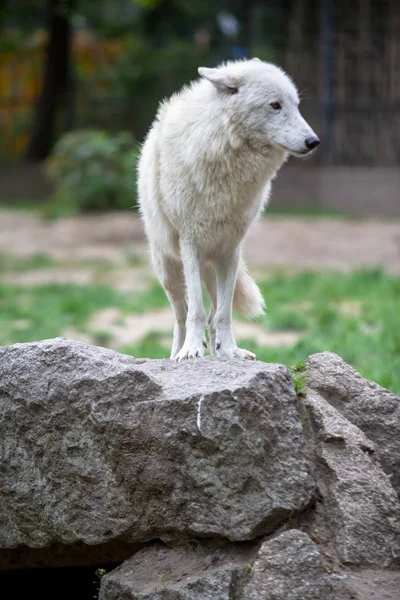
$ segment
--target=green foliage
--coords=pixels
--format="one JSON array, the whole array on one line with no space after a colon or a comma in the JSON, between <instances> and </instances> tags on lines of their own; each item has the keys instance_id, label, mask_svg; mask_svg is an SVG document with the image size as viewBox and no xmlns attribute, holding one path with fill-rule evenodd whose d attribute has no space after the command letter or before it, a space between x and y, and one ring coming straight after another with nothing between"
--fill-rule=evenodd
<instances>
[{"instance_id":1,"label":"green foliage","mask_svg":"<svg viewBox=\"0 0 400 600\"><path fill-rule=\"evenodd\" d=\"M138 155L138 151L130 134L124 132L113 134L102 131L79 131L65 134L56 145L52 154L47 163L48 172L57 180L57 189L50 203L45 210L46 216L70 215L83 212L114 209L130 209L136 207L136 167Z\"/></svg>"},{"instance_id":2,"label":"green foliage","mask_svg":"<svg viewBox=\"0 0 400 600\"><path fill-rule=\"evenodd\" d=\"M0 254L0 273L24 271L54 267L59 264L56 259L46 254L41 253L37 253L27 257L18 257L11 254Z\"/></svg>"},{"instance_id":3,"label":"green foliage","mask_svg":"<svg viewBox=\"0 0 400 600\"><path fill-rule=\"evenodd\" d=\"M96 585L96 592L93 597L93 598L97 599L98 597L98 593L100 589L101 581L103 577L106 573L106 570L102 568L98 568L95 572L96 580L92 582Z\"/></svg>"},{"instance_id":4,"label":"green foliage","mask_svg":"<svg viewBox=\"0 0 400 600\"><path fill-rule=\"evenodd\" d=\"M289 371L290 370L292 374L292 378L296 393L300 398L306 395L307 386L306 385L305 362L306 361L300 361L294 365L289 366Z\"/></svg>"}]
</instances>

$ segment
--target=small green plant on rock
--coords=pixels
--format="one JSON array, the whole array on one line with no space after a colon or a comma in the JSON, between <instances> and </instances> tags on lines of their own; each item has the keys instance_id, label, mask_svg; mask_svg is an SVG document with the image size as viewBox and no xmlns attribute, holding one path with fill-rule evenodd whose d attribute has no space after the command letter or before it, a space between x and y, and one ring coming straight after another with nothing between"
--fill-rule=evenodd
<instances>
[{"instance_id":1,"label":"small green plant on rock","mask_svg":"<svg viewBox=\"0 0 400 600\"><path fill-rule=\"evenodd\" d=\"M292 375L293 384L294 384L295 391L298 397L305 397L307 389L305 369L305 361L301 361L293 365L288 367Z\"/></svg>"},{"instance_id":2,"label":"small green plant on rock","mask_svg":"<svg viewBox=\"0 0 400 600\"><path fill-rule=\"evenodd\" d=\"M94 582L93 580L93 583L96 587L96 592L92 598L97 599L100 588L101 582L103 577L106 573L106 570L102 568L98 568L95 572L95 576L96 578Z\"/></svg>"}]
</instances>

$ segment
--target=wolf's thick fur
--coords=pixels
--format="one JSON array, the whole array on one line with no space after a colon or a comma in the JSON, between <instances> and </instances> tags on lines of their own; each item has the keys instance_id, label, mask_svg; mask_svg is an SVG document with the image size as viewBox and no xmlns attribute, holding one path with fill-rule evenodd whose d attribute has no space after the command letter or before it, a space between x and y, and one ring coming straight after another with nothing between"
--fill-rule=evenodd
<instances>
[{"instance_id":1,"label":"wolf's thick fur","mask_svg":"<svg viewBox=\"0 0 400 600\"><path fill-rule=\"evenodd\" d=\"M206 284L211 300L211 313L209 318L211 354L220 356L254 358L253 354L237 348L233 335L231 320L232 306L244 315L255 316L263 314L264 302L258 287L248 273L242 257L241 247L244 237L267 203L272 180L289 153L301 155L310 151L305 140L319 140L299 113L297 91L290 79L277 66L255 60L228 63L216 69L199 68L201 78L162 104L142 149L139 165L139 197L141 213L149 241L154 267L173 307L175 316L174 338L171 357L179 360L204 355L205 316L202 295L202 281Z\"/></svg>"}]
</instances>

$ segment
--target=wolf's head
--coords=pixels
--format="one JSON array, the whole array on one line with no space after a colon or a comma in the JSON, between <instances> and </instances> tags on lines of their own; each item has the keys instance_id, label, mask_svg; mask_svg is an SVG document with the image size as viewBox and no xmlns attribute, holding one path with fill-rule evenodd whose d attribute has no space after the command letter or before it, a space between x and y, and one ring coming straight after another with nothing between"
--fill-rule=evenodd
<instances>
[{"instance_id":1,"label":"wolf's head","mask_svg":"<svg viewBox=\"0 0 400 600\"><path fill-rule=\"evenodd\" d=\"M260 143L277 147L293 155L300 156L307 154L319 146L320 140L299 112L299 99L297 89L289 77L277 66L254 59L246 61L229 62L217 68L208 68L200 67L198 71L200 76L211 82L223 104L225 116L240 130L241 135Z\"/></svg>"}]
</instances>

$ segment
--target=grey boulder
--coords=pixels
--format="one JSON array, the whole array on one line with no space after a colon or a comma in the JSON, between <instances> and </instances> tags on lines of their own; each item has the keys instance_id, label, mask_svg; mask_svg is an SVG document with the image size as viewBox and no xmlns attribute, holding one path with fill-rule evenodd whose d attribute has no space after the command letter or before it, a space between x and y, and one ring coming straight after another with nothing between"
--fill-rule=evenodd
<instances>
[{"instance_id":1,"label":"grey boulder","mask_svg":"<svg viewBox=\"0 0 400 600\"><path fill-rule=\"evenodd\" d=\"M314 484L309 472L294 391L289 372L282 365L209 359L178 364L167 360L144 361L78 342L55 339L36 343L18 344L0 349L0 548L11 549L20 547L41 548L56 544L80 544L92 546L109 542L144 542L157 538L168 540L199 536L239 540L247 540L273 530L281 521L311 505L314 494Z\"/></svg>"},{"instance_id":2,"label":"grey boulder","mask_svg":"<svg viewBox=\"0 0 400 600\"><path fill-rule=\"evenodd\" d=\"M201 545L191 548L167 548L160 545L154 545L141 551L102 579L99 600L178 600L333 600L332 586L316 546L304 532L292 530L284 533L273 539L263 543L257 552L257 546L233 544L217 549L208 548Z\"/></svg>"},{"instance_id":3,"label":"grey boulder","mask_svg":"<svg viewBox=\"0 0 400 600\"><path fill-rule=\"evenodd\" d=\"M297 530L290 530L269 541L265 542L261 547L253 567L250 580L245 589L244 600L334 600L333 592L331 583L316 545L312 541L305 533Z\"/></svg>"},{"instance_id":4,"label":"grey boulder","mask_svg":"<svg viewBox=\"0 0 400 600\"><path fill-rule=\"evenodd\" d=\"M169 548L160 544L153 544L139 552L116 569L102 578L99 600L164 600L168 598L176 600L230 600L241 597L233 594L242 590L251 569L249 561L255 553L254 546L242 548L230 543L229 547L213 548L200 543L196 543L185 547Z\"/></svg>"},{"instance_id":5,"label":"grey boulder","mask_svg":"<svg viewBox=\"0 0 400 600\"><path fill-rule=\"evenodd\" d=\"M323 500L322 504L326 521L333 537L340 562L360 565L373 565L390 566L400 560L400 505L397 495L375 457L374 445L363 432L351 423L316 392L309 391L303 403L305 413L303 417L305 433L314 452L315 476Z\"/></svg>"},{"instance_id":6,"label":"grey boulder","mask_svg":"<svg viewBox=\"0 0 400 600\"><path fill-rule=\"evenodd\" d=\"M306 362L306 370L307 386L316 391L338 410L352 423L362 430L375 445L377 453L387 474L391 479L392 486L400 493L400 398L373 382L367 380L335 354L328 352L311 355Z\"/></svg>"}]
</instances>

